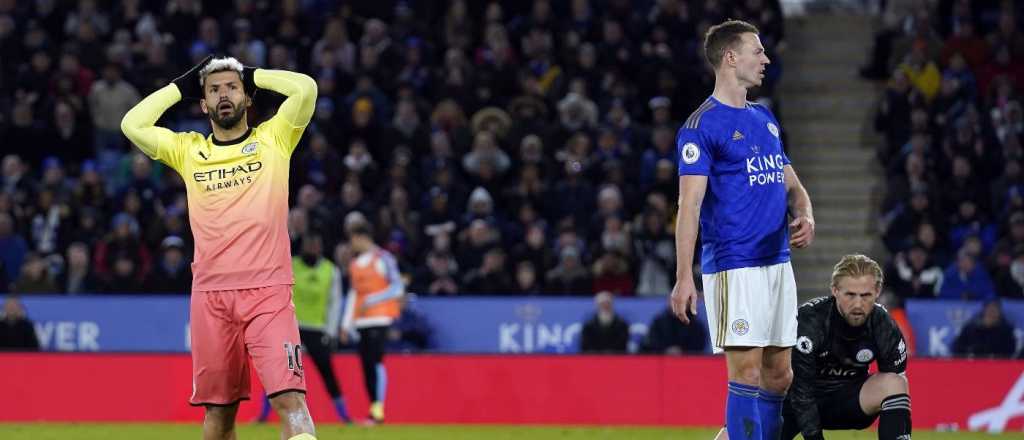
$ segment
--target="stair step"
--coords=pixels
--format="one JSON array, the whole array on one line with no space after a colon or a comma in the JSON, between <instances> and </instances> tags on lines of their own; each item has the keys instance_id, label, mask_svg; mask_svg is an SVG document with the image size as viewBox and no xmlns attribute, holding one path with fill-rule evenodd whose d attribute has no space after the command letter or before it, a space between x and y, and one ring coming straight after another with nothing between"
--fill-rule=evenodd
<instances>
[{"instance_id":1,"label":"stair step","mask_svg":"<svg viewBox=\"0 0 1024 440\"><path fill-rule=\"evenodd\" d=\"M787 27L787 33L820 37L827 40L836 40L843 36L854 37L864 37L856 39L864 44L870 44L874 29L874 19L869 16L858 16L845 14L839 15L832 15L817 14L804 17L798 21L786 22L794 25Z\"/></svg>"},{"instance_id":2,"label":"stair step","mask_svg":"<svg viewBox=\"0 0 1024 440\"><path fill-rule=\"evenodd\" d=\"M803 80L798 80L788 81L784 79L779 86L779 90L785 93L850 93L859 94L864 93L877 94L878 87L872 83L868 83L858 78L855 74L852 76L842 76L843 79L837 81L834 77L816 76ZM803 72L800 67L786 65L787 71L794 72ZM852 66L851 71L856 72L859 66Z\"/></svg>"},{"instance_id":3,"label":"stair step","mask_svg":"<svg viewBox=\"0 0 1024 440\"><path fill-rule=\"evenodd\" d=\"M802 180L815 181L819 178L832 178L838 176L860 175L872 172L875 165L873 160L861 162L811 162L801 161L794 166Z\"/></svg>"},{"instance_id":4,"label":"stair step","mask_svg":"<svg viewBox=\"0 0 1024 440\"><path fill-rule=\"evenodd\" d=\"M825 208L823 209L815 209L814 214L816 225L831 225L843 223L852 225L867 226L875 219L874 213L861 209Z\"/></svg>"},{"instance_id":5,"label":"stair step","mask_svg":"<svg viewBox=\"0 0 1024 440\"><path fill-rule=\"evenodd\" d=\"M791 159L798 164L839 164L866 163L875 159L874 150L862 148L850 138L838 138L834 139L809 139L804 142L793 142L804 145L801 149L794 148L790 153Z\"/></svg>"},{"instance_id":6,"label":"stair step","mask_svg":"<svg viewBox=\"0 0 1024 440\"><path fill-rule=\"evenodd\" d=\"M825 121L821 122L806 120L790 121L788 120L783 122L782 130L792 137L831 135L846 136L852 137L859 136L863 131L860 121Z\"/></svg>"},{"instance_id":7,"label":"stair step","mask_svg":"<svg viewBox=\"0 0 1024 440\"><path fill-rule=\"evenodd\" d=\"M778 90L784 129L787 135L788 152L803 183L811 194L817 223L815 243L808 249L793 250L792 258L800 299L805 300L816 296L827 295L832 268L842 255L853 253L868 253L879 248L875 225L880 174L874 148L879 139L866 125L878 101L880 85L859 79L858 70L868 55L876 22L870 16L822 13L787 21L789 48L781 55L786 71Z\"/></svg>"}]
</instances>

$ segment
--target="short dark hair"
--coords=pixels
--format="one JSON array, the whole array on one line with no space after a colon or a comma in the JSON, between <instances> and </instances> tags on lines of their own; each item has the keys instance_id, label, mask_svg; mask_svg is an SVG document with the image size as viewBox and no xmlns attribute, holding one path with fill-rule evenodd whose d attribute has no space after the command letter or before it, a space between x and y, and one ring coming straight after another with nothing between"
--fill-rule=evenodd
<instances>
[{"instance_id":1,"label":"short dark hair","mask_svg":"<svg viewBox=\"0 0 1024 440\"><path fill-rule=\"evenodd\" d=\"M720 66L725 54L725 52L741 42L741 35L745 33L750 33L759 34L757 27L747 22L739 20L729 20L709 28L706 34L704 43L705 57L712 67L716 68Z\"/></svg>"}]
</instances>

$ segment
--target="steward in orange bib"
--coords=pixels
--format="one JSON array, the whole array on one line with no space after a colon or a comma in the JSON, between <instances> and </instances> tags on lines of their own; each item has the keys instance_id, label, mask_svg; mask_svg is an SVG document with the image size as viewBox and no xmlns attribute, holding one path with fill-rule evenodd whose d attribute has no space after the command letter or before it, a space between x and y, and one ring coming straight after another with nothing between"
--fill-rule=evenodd
<instances>
[{"instance_id":1,"label":"steward in orange bib","mask_svg":"<svg viewBox=\"0 0 1024 440\"><path fill-rule=\"evenodd\" d=\"M401 300L405 290L395 258L391 254L374 243L370 226L364 216L358 212L352 212L345 217L345 231L355 256L348 266L350 287L345 303L345 309L340 336L344 344L352 336L358 337L358 350L361 360L366 389L371 404L369 412L372 423L381 423L384 419L384 405L387 383L387 377L383 362L383 358L389 327L401 314Z\"/></svg>"}]
</instances>

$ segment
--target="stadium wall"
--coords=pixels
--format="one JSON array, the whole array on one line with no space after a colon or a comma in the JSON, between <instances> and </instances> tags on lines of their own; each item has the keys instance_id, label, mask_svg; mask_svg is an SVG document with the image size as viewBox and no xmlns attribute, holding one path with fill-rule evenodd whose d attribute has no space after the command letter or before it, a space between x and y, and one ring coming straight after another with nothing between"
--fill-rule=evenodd
<instances>
[{"instance_id":1,"label":"stadium wall","mask_svg":"<svg viewBox=\"0 0 1024 440\"><path fill-rule=\"evenodd\" d=\"M725 392L724 360L720 357L686 357L539 355L394 355L389 357L388 421L393 423L580 424L714 426L721 424ZM34 354L0 354L0 386L7 394L0 404L0 421L153 421L200 422L201 410L185 404L191 392L189 355L181 354L116 354L38 353ZM1024 430L1024 362L913 359L909 369L915 428L926 429ZM354 416L365 417L366 401L356 357L338 354L335 365ZM310 408L319 422L334 421L320 377L307 363ZM257 403L244 403L240 411L240 421L250 420L259 408ZM262 393L254 377L253 397Z\"/></svg>"}]
</instances>

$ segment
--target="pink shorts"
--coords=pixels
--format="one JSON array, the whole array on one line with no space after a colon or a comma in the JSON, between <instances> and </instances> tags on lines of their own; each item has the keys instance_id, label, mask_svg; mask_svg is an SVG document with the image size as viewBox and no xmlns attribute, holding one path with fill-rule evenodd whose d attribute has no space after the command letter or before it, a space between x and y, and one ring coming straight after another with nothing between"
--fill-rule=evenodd
<instances>
[{"instance_id":1,"label":"pink shorts","mask_svg":"<svg viewBox=\"0 0 1024 440\"><path fill-rule=\"evenodd\" d=\"M249 398L250 390L249 356L268 395L272 396L288 391L306 392L301 355L300 340L290 284L249 289L209 291L194 291L191 297L191 343L193 366L193 393L190 399L191 405L230 405Z\"/></svg>"}]
</instances>

